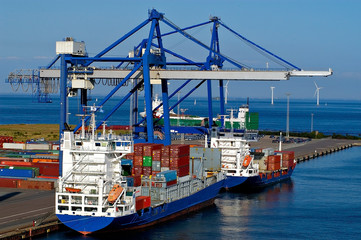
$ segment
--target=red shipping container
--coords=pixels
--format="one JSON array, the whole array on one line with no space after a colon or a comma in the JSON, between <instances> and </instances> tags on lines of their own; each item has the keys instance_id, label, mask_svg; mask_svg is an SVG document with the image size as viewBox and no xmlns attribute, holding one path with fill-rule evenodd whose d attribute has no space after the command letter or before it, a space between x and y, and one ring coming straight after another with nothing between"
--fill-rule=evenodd
<instances>
[{"instance_id":1,"label":"red shipping container","mask_svg":"<svg viewBox=\"0 0 361 240\"><path fill-rule=\"evenodd\" d=\"M261 148L257 148L259 149L255 149L255 152L260 153L262 153L263 149Z\"/></svg>"},{"instance_id":2,"label":"red shipping container","mask_svg":"<svg viewBox=\"0 0 361 240\"><path fill-rule=\"evenodd\" d=\"M133 177L134 181L134 187L141 186L141 175L137 176L135 176Z\"/></svg>"},{"instance_id":3,"label":"red shipping container","mask_svg":"<svg viewBox=\"0 0 361 240\"><path fill-rule=\"evenodd\" d=\"M169 158L170 156L170 151L171 145L166 145L168 146L164 146L162 147L161 158Z\"/></svg>"},{"instance_id":4,"label":"red shipping container","mask_svg":"<svg viewBox=\"0 0 361 240\"><path fill-rule=\"evenodd\" d=\"M169 167L170 162L169 157L162 157L161 160L161 167Z\"/></svg>"},{"instance_id":5,"label":"red shipping container","mask_svg":"<svg viewBox=\"0 0 361 240\"><path fill-rule=\"evenodd\" d=\"M138 167L142 167L143 165L143 156L141 156L135 155L133 161L133 165Z\"/></svg>"},{"instance_id":6,"label":"red shipping container","mask_svg":"<svg viewBox=\"0 0 361 240\"><path fill-rule=\"evenodd\" d=\"M183 166L178 168L174 168L170 167L170 170L176 170L177 172L177 176L180 177L186 176L189 175L189 165L187 166Z\"/></svg>"},{"instance_id":7,"label":"red shipping container","mask_svg":"<svg viewBox=\"0 0 361 240\"><path fill-rule=\"evenodd\" d=\"M129 153L125 155L125 159L135 160L134 159L134 153Z\"/></svg>"},{"instance_id":8,"label":"red shipping container","mask_svg":"<svg viewBox=\"0 0 361 240\"><path fill-rule=\"evenodd\" d=\"M153 150L152 160L157 161L161 161L161 149L157 149Z\"/></svg>"},{"instance_id":9,"label":"red shipping container","mask_svg":"<svg viewBox=\"0 0 361 240\"><path fill-rule=\"evenodd\" d=\"M273 163L280 163L281 161L281 156L279 155L271 155L267 157L267 162L272 164Z\"/></svg>"},{"instance_id":10,"label":"red shipping container","mask_svg":"<svg viewBox=\"0 0 361 240\"><path fill-rule=\"evenodd\" d=\"M288 159L290 160L283 160L282 163L282 167L284 168L288 168L293 166L294 162L294 160L292 159Z\"/></svg>"},{"instance_id":11,"label":"red shipping container","mask_svg":"<svg viewBox=\"0 0 361 240\"><path fill-rule=\"evenodd\" d=\"M180 167L189 165L190 159L189 161L189 156L184 156L182 157L170 157L169 166L170 167L174 168L178 168Z\"/></svg>"},{"instance_id":12,"label":"red shipping container","mask_svg":"<svg viewBox=\"0 0 361 240\"><path fill-rule=\"evenodd\" d=\"M0 178L0 187L13 188L17 188L17 183L18 179Z\"/></svg>"},{"instance_id":13,"label":"red shipping container","mask_svg":"<svg viewBox=\"0 0 361 240\"><path fill-rule=\"evenodd\" d=\"M181 144L173 144L175 145L171 145L170 150L170 157L179 157L188 155L189 156L190 151L190 147L189 145Z\"/></svg>"},{"instance_id":14,"label":"red shipping container","mask_svg":"<svg viewBox=\"0 0 361 240\"><path fill-rule=\"evenodd\" d=\"M150 207L151 205L151 197L149 196L140 196L136 197L136 211L146 208Z\"/></svg>"},{"instance_id":15,"label":"red shipping container","mask_svg":"<svg viewBox=\"0 0 361 240\"><path fill-rule=\"evenodd\" d=\"M148 176L152 175L152 167L143 167L143 174L144 176Z\"/></svg>"},{"instance_id":16,"label":"red shipping container","mask_svg":"<svg viewBox=\"0 0 361 240\"><path fill-rule=\"evenodd\" d=\"M268 163L267 165L267 169L268 171L272 171L279 170L280 168L280 162L276 162L274 163Z\"/></svg>"},{"instance_id":17,"label":"red shipping container","mask_svg":"<svg viewBox=\"0 0 361 240\"><path fill-rule=\"evenodd\" d=\"M153 151L159 149L159 150L162 149L163 145L164 144L147 144L149 145L144 145L143 148L143 156L153 156Z\"/></svg>"},{"instance_id":18,"label":"red shipping container","mask_svg":"<svg viewBox=\"0 0 361 240\"><path fill-rule=\"evenodd\" d=\"M136 143L138 144L134 144L134 155L137 156L143 156L143 146L147 144L145 143Z\"/></svg>"},{"instance_id":19,"label":"red shipping container","mask_svg":"<svg viewBox=\"0 0 361 240\"><path fill-rule=\"evenodd\" d=\"M134 177L137 176L141 176L143 173L143 167L139 166L134 166L132 170L132 173Z\"/></svg>"},{"instance_id":20,"label":"red shipping container","mask_svg":"<svg viewBox=\"0 0 361 240\"><path fill-rule=\"evenodd\" d=\"M175 180L170 181L166 183L166 186L171 186L177 183L177 182L176 178Z\"/></svg>"}]
</instances>

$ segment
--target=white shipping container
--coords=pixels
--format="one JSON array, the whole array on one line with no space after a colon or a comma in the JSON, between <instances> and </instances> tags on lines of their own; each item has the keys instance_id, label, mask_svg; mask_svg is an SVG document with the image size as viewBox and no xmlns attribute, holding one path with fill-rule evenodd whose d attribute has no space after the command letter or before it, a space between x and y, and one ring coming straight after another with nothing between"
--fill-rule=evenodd
<instances>
[{"instance_id":1,"label":"white shipping container","mask_svg":"<svg viewBox=\"0 0 361 240\"><path fill-rule=\"evenodd\" d=\"M161 172L166 171L170 170L169 169L169 167L161 167Z\"/></svg>"},{"instance_id":2,"label":"white shipping container","mask_svg":"<svg viewBox=\"0 0 361 240\"><path fill-rule=\"evenodd\" d=\"M27 142L26 147L25 149L30 150L48 150L50 149L49 144L32 144L28 143Z\"/></svg>"},{"instance_id":3,"label":"white shipping container","mask_svg":"<svg viewBox=\"0 0 361 240\"><path fill-rule=\"evenodd\" d=\"M24 150L25 148L25 144L23 143L3 143L3 148L6 149L20 149Z\"/></svg>"}]
</instances>

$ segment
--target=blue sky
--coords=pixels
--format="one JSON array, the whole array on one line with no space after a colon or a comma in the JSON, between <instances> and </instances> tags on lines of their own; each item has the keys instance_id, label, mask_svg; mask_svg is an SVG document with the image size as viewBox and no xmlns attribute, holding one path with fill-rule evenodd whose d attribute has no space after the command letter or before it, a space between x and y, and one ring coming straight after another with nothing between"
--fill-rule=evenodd
<instances>
[{"instance_id":1,"label":"blue sky","mask_svg":"<svg viewBox=\"0 0 361 240\"><path fill-rule=\"evenodd\" d=\"M0 94L13 93L9 84L4 82L8 74L16 69L31 69L48 64L55 55L55 42L70 36L79 41L85 41L89 55L93 56L145 20L148 16L148 9L155 8L178 26L183 27L207 21L210 16L218 16L227 25L239 33L304 70L324 70L333 69L334 75L327 78L292 78L288 81L274 82L229 82L229 97L270 98L270 86L275 86L275 98L285 98L288 92L295 98L314 98L315 87L314 80L321 87L321 99L352 99L361 100L361 18L359 14L361 7L361 1L355 0L232 0L216 1L212 0L154 1L137 0L129 1L56 0L52 1L38 0L2 0L0 11ZM221 50L243 63L252 66L266 66L266 60L261 60L240 41L223 30L220 34ZM167 40L167 46L191 58L204 59L201 50L188 48L189 43L179 36ZM136 35L117 50L116 55L125 56L131 48L148 35L149 25L146 30ZM210 24L200 29L189 32L209 45L210 39ZM110 90L99 88L94 93L104 94ZM194 94L205 95L202 90Z\"/></svg>"}]
</instances>

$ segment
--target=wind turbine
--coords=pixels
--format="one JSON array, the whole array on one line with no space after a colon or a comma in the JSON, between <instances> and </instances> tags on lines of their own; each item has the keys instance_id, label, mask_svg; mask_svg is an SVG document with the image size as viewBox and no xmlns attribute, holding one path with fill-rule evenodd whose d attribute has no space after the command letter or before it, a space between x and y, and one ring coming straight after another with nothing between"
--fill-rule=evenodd
<instances>
[{"instance_id":1,"label":"wind turbine","mask_svg":"<svg viewBox=\"0 0 361 240\"><path fill-rule=\"evenodd\" d=\"M228 92L228 88L229 80L228 80L225 86L225 104L227 104Z\"/></svg>"},{"instance_id":2,"label":"wind turbine","mask_svg":"<svg viewBox=\"0 0 361 240\"><path fill-rule=\"evenodd\" d=\"M273 92L274 94L274 88L276 88L272 86L271 88L270 86L271 90L271 102L272 106L274 103L273 99L274 95Z\"/></svg>"},{"instance_id":3,"label":"wind turbine","mask_svg":"<svg viewBox=\"0 0 361 240\"><path fill-rule=\"evenodd\" d=\"M317 86L316 82L314 82L316 89L314 96L318 96L316 97L317 99L317 107L319 104L319 90L323 88L324 87L318 87L318 84Z\"/></svg>"}]
</instances>

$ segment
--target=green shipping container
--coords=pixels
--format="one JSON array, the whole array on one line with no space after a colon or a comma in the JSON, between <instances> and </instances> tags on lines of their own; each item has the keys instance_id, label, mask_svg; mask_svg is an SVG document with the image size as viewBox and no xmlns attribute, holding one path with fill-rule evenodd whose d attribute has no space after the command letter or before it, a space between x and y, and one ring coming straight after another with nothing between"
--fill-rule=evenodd
<instances>
[{"instance_id":1,"label":"green shipping container","mask_svg":"<svg viewBox=\"0 0 361 240\"><path fill-rule=\"evenodd\" d=\"M143 156L143 167L152 167L152 157L150 156Z\"/></svg>"}]
</instances>

